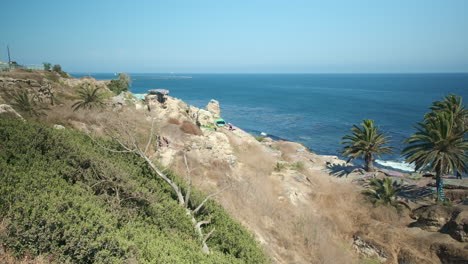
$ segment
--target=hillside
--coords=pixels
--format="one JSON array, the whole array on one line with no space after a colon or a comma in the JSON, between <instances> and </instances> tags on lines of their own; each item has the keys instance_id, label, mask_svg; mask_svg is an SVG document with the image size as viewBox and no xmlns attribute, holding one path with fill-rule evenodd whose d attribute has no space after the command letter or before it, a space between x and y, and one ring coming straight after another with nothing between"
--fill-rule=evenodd
<instances>
[{"instance_id":1,"label":"hillside","mask_svg":"<svg viewBox=\"0 0 468 264\"><path fill-rule=\"evenodd\" d=\"M375 207L360 194L367 185L366 175L348 168L338 157L317 155L298 143L253 137L240 128L214 127L214 120L222 115L220 103L212 101L203 110L168 95L163 103L154 95L149 95L143 101L126 92L116 97L108 88L108 82L87 78L83 79L63 78L51 72L22 72L0 73L1 103L11 105L17 113L10 112L8 120L1 114L2 143L1 156L5 169L0 171L11 178L25 180L0 183L2 196L12 206L3 206L4 217L2 233L7 251L20 258L26 255L50 257L58 260L75 262L110 261L181 263L258 263L270 261L274 263L465 263L468 256L466 244L447 232L435 232L466 210L466 206L440 207L426 211L421 206L430 204L426 198L410 201L411 210L382 206ZM134 153L115 153L106 149L122 150L133 142L142 147L152 135L155 139L147 152L147 158L178 183L186 194L188 182L201 191L194 191L190 203L192 209L210 194L214 194L199 219L211 219L210 227L216 230L207 242L213 254L203 255L197 235L184 208L177 205L177 195L151 168L146 161ZM103 107L73 111L72 107L79 99L78 90L87 85L100 88L105 102ZM31 108L17 106L14 94L24 90L31 96ZM81 240L70 239L64 235L89 233ZM414 187L424 182L404 180ZM410 227L419 216L419 227ZM26 122L16 118L17 114L22 115ZM380 171L378 177L387 177ZM24 196L24 200L14 199Z\"/></svg>"}]
</instances>

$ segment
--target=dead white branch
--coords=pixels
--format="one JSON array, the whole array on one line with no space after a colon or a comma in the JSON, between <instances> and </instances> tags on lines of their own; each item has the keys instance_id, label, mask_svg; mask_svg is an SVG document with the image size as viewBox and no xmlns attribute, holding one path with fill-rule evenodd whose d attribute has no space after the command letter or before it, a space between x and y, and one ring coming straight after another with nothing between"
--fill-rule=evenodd
<instances>
[{"instance_id":1,"label":"dead white branch","mask_svg":"<svg viewBox=\"0 0 468 264\"><path fill-rule=\"evenodd\" d=\"M230 187L228 186L225 187L217 192L211 194L206 197L194 211L193 209L193 213L195 214L199 213L198 212L204 205L209 199L221 193L228 188Z\"/></svg>"},{"instance_id":2,"label":"dead white branch","mask_svg":"<svg viewBox=\"0 0 468 264\"><path fill-rule=\"evenodd\" d=\"M211 229L211 231L205 235L202 230L202 225L207 225L211 223L211 220L207 220L197 221L195 216L203 207L208 200L222 192L230 186L227 186L219 191L211 194L206 197L195 210L189 209L189 202L191 193L192 183L191 174L192 170L189 165L186 155L183 156L185 165L187 172L186 178L187 184L187 190L184 198L184 195L181 188L164 173L165 170L160 170L147 154L150 148L154 133L155 120L153 120L150 133L149 138L144 149L141 148L135 136L123 122L119 122L121 128L112 131L111 138L117 141L124 150L114 150L101 145L100 143L93 139L94 142L102 148L112 152L128 152L136 154L144 160L151 168L155 172L159 178L163 179L174 191L176 193L179 205L185 207L187 215L191 217L191 220L202 244L202 251L207 254L211 252L210 251L206 243L215 230L215 228ZM117 195L120 196L119 191L116 190ZM121 201L124 201L130 198L126 198Z\"/></svg>"}]
</instances>

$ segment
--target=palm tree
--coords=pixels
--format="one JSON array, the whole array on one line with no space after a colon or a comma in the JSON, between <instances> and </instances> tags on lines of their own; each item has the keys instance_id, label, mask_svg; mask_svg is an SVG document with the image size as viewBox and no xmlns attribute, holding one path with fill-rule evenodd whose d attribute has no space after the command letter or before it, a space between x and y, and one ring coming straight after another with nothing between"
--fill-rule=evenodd
<instances>
[{"instance_id":1,"label":"palm tree","mask_svg":"<svg viewBox=\"0 0 468 264\"><path fill-rule=\"evenodd\" d=\"M461 173L467 170L466 164L468 160L467 152L468 146L468 141L464 137L467 130L462 128L455 122L453 112L442 111L426 116L424 123L418 123L417 132L404 141L409 144L403 151L403 155L408 163L414 163L416 170L428 169L436 172L437 200L444 200L442 175L448 173L457 171Z\"/></svg>"},{"instance_id":2,"label":"palm tree","mask_svg":"<svg viewBox=\"0 0 468 264\"><path fill-rule=\"evenodd\" d=\"M401 205L403 205L408 208L410 207L405 203L396 199L398 194L401 190L401 186L396 183L389 178L382 179L371 179L369 186L370 188L362 192L366 195L371 198L372 203L376 205L379 204L389 205L393 206L397 208Z\"/></svg>"},{"instance_id":3,"label":"palm tree","mask_svg":"<svg viewBox=\"0 0 468 264\"><path fill-rule=\"evenodd\" d=\"M351 130L352 134L346 135L342 138L344 141L340 143L346 145L341 152L343 157L349 157L347 162L363 156L366 164L366 169L369 173L374 171L374 164L373 166L374 154L381 158L381 154L391 154L393 148L389 146L383 146L389 142L388 137L381 133L378 132L379 128L374 126L374 120L363 120L362 129L355 124Z\"/></svg>"},{"instance_id":4,"label":"palm tree","mask_svg":"<svg viewBox=\"0 0 468 264\"><path fill-rule=\"evenodd\" d=\"M464 130L468 129L468 110L463 103L462 97L458 96L454 94L451 94L445 97L444 97L442 101L433 102L433 106L428 108L433 111L425 115L425 119L431 118L438 113L443 112L450 112L453 114L453 118L455 123L455 128L458 129Z\"/></svg>"},{"instance_id":5,"label":"palm tree","mask_svg":"<svg viewBox=\"0 0 468 264\"><path fill-rule=\"evenodd\" d=\"M76 111L82 108L85 109L90 109L96 107L100 107L104 106L104 102L103 101L104 99L102 93L99 92L100 88L90 84L87 84L83 86L78 90L78 96L80 100L72 105L73 110Z\"/></svg>"},{"instance_id":6,"label":"palm tree","mask_svg":"<svg viewBox=\"0 0 468 264\"><path fill-rule=\"evenodd\" d=\"M38 104L38 103L36 99L38 98L30 94L27 89L22 89L11 94L10 93L6 93L13 99L12 106L17 108L19 111L24 113L29 116L38 116L43 115L45 114L41 111L46 109L48 109Z\"/></svg>"}]
</instances>

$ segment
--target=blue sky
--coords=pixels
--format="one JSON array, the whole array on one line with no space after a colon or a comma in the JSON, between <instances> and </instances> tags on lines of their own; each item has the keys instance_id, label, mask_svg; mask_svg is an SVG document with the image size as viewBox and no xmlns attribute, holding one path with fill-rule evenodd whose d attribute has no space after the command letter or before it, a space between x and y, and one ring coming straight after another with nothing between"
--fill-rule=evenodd
<instances>
[{"instance_id":1,"label":"blue sky","mask_svg":"<svg viewBox=\"0 0 468 264\"><path fill-rule=\"evenodd\" d=\"M403 0L381 1L371 0L309 1L236 1L208 0L186 1L179 0L165 1L46 1L13 1L1 0L2 22L0 26L0 60L7 60L6 44L10 45L13 59L20 63L31 64L47 61L61 64L64 70L72 72L122 72L257 73L316 73L409 72L468 72L468 0Z\"/></svg>"}]
</instances>

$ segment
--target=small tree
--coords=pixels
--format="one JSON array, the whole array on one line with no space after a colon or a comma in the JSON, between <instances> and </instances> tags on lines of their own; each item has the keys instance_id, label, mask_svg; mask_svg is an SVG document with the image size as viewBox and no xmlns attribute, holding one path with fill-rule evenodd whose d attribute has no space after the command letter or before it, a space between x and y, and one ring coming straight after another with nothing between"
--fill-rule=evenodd
<instances>
[{"instance_id":1,"label":"small tree","mask_svg":"<svg viewBox=\"0 0 468 264\"><path fill-rule=\"evenodd\" d=\"M118 79L111 80L107 87L117 95L124 91L127 91L131 84L131 80L130 76L125 73L120 73Z\"/></svg>"},{"instance_id":2,"label":"small tree","mask_svg":"<svg viewBox=\"0 0 468 264\"><path fill-rule=\"evenodd\" d=\"M44 70L49 71L50 71L52 67L51 63L45 62L43 62Z\"/></svg>"},{"instance_id":3,"label":"small tree","mask_svg":"<svg viewBox=\"0 0 468 264\"><path fill-rule=\"evenodd\" d=\"M342 138L344 141L340 143L346 145L341 152L343 157L349 157L348 162L359 157L364 157L366 165L365 169L369 172L374 172L374 167L373 163L374 159L374 155L381 156L381 154L391 154L393 148L389 146L383 146L389 143L388 137L381 133L378 132L379 128L374 126L374 120L363 120L362 129L355 124L351 130L352 134L346 135Z\"/></svg>"},{"instance_id":4,"label":"small tree","mask_svg":"<svg viewBox=\"0 0 468 264\"><path fill-rule=\"evenodd\" d=\"M53 66L53 71L58 72L56 73L61 73L62 71L62 69L60 65L58 64L57 64Z\"/></svg>"}]
</instances>

